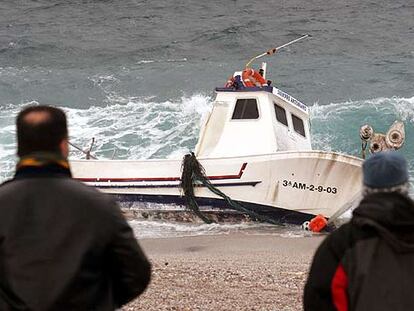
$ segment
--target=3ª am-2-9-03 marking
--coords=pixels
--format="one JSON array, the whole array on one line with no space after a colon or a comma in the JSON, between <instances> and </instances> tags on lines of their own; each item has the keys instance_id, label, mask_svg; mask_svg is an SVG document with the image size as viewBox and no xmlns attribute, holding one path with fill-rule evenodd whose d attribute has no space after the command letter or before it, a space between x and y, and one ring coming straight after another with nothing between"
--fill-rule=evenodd
<instances>
[{"instance_id":1,"label":"3\u00aa am-2-9-03 marking","mask_svg":"<svg viewBox=\"0 0 414 311\"><path fill-rule=\"evenodd\" d=\"M336 194L339 192L338 191L337 187L335 187L329 186L325 187L321 185L316 185L293 181L287 180L283 180L282 182L282 186L294 188L300 190L305 190L313 192L320 192L320 193L324 192L332 194Z\"/></svg>"}]
</instances>

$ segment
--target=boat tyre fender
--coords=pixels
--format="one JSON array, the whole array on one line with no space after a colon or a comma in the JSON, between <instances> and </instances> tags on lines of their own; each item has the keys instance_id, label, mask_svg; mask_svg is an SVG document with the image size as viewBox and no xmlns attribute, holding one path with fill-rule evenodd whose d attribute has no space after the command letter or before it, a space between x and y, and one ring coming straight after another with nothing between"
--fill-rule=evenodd
<instances>
[{"instance_id":1,"label":"boat tyre fender","mask_svg":"<svg viewBox=\"0 0 414 311\"><path fill-rule=\"evenodd\" d=\"M260 75L260 73L256 71L251 68L247 68L243 70L242 75L242 79L245 86L246 87L253 87L257 86L258 87L267 86L267 80L263 78L264 77Z\"/></svg>"}]
</instances>

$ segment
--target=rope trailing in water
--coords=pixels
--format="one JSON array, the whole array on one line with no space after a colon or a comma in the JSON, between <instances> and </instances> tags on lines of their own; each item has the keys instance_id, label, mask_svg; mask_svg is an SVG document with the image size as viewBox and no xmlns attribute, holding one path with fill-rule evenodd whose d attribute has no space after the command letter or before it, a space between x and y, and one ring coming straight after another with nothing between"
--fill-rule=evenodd
<instances>
[{"instance_id":1,"label":"rope trailing in water","mask_svg":"<svg viewBox=\"0 0 414 311\"><path fill-rule=\"evenodd\" d=\"M195 157L194 153L184 155L182 166L181 186L187 201L187 207L191 210L206 223L212 223L213 221L209 219L204 215L201 212L195 198L194 191L194 185L200 185L200 183L206 187L212 192L222 198L228 203L228 207L232 209L248 215L252 220L264 222L277 225L282 225L283 223L274 219L257 213L248 209L241 204L233 200L213 185L205 174L205 170Z\"/></svg>"}]
</instances>

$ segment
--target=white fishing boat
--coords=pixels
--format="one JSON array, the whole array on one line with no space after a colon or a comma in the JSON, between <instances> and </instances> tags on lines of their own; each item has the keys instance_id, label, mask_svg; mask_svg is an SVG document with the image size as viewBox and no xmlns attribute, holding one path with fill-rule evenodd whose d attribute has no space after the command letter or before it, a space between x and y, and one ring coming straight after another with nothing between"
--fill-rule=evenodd
<instances>
[{"instance_id":1,"label":"white fishing boat","mask_svg":"<svg viewBox=\"0 0 414 311\"><path fill-rule=\"evenodd\" d=\"M328 218L360 191L362 159L353 156L332 152L312 149L309 114L309 110L306 105L278 88L260 82L266 81L266 64L263 62L259 79L256 72L236 72L226 87L216 88L216 97L210 113L202 126L194 153L198 160L205 169L206 175L213 186L247 209L283 222L301 224L316 215L321 214ZM91 160L71 160L71 165L74 177L104 192L115 195L120 202L149 202L166 203L184 207L186 202L180 187L182 160ZM193 189L199 205L226 209L230 207L227 201L200 184ZM249 78L253 85L246 85Z\"/></svg>"}]
</instances>

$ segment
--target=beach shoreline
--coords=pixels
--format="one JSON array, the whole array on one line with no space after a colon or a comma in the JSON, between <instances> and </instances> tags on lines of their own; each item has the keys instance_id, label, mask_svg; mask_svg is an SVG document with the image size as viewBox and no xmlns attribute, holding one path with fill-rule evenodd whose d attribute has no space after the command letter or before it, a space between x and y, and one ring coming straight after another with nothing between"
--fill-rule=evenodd
<instances>
[{"instance_id":1,"label":"beach shoreline","mask_svg":"<svg viewBox=\"0 0 414 311\"><path fill-rule=\"evenodd\" d=\"M304 237L284 237L271 235L240 234L236 234L184 237L140 240L140 243L153 265L152 281L143 295L121 310L285 310L301 310L303 287L314 252L324 237L320 235Z\"/></svg>"}]
</instances>

